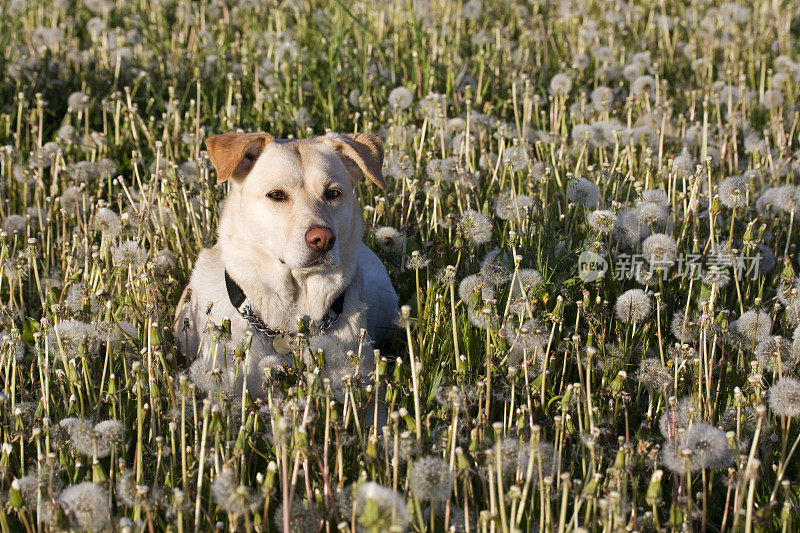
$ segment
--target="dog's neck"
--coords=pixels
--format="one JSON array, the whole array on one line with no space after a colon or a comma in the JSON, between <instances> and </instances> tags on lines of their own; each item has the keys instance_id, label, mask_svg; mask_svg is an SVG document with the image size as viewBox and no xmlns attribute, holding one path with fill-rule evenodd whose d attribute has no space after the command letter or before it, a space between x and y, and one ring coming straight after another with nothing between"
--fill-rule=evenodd
<instances>
[{"instance_id":1,"label":"dog's neck","mask_svg":"<svg viewBox=\"0 0 800 533\"><path fill-rule=\"evenodd\" d=\"M220 221L218 245L225 268L234 281L239 285L249 300L249 304L268 327L288 331L297 331L297 317L307 315L313 321L320 321L338 296L353 282L358 264L358 248L363 232L363 223L359 217L352 232L348 236L340 235L337 244L339 248L339 265L323 270L293 269L284 264L267 250L255 249L238 228L236 218L223 216ZM244 249L250 250L245 255L240 251Z\"/></svg>"}]
</instances>

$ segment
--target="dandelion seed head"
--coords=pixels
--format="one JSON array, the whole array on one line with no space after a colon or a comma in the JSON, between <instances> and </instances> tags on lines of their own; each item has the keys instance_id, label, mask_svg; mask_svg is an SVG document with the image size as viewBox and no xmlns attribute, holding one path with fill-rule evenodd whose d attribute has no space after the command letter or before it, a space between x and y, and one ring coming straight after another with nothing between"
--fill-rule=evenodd
<instances>
[{"instance_id":1,"label":"dandelion seed head","mask_svg":"<svg viewBox=\"0 0 800 533\"><path fill-rule=\"evenodd\" d=\"M784 103L784 97L781 91L776 89L767 89L763 94L761 98L761 102L767 110L774 110L778 109L782 107Z\"/></svg>"},{"instance_id":2,"label":"dandelion seed head","mask_svg":"<svg viewBox=\"0 0 800 533\"><path fill-rule=\"evenodd\" d=\"M309 111L306 107L300 107L295 110L293 118L295 123L298 128L304 129L313 126L313 120L311 115Z\"/></svg>"},{"instance_id":3,"label":"dandelion seed head","mask_svg":"<svg viewBox=\"0 0 800 533\"><path fill-rule=\"evenodd\" d=\"M171 250L163 249L157 252L153 260L154 270L157 274L164 275L175 270L177 266L175 254Z\"/></svg>"},{"instance_id":4,"label":"dandelion seed head","mask_svg":"<svg viewBox=\"0 0 800 533\"><path fill-rule=\"evenodd\" d=\"M779 302L785 306L788 306L798 299L798 295L800 295L800 276L789 282L781 281L776 292L776 296Z\"/></svg>"},{"instance_id":5,"label":"dandelion seed head","mask_svg":"<svg viewBox=\"0 0 800 533\"><path fill-rule=\"evenodd\" d=\"M397 229L387 226L382 226L374 230L374 234L376 242L380 247L386 250L390 250L396 252L400 252L402 249L402 244L403 240L402 235Z\"/></svg>"},{"instance_id":6,"label":"dandelion seed head","mask_svg":"<svg viewBox=\"0 0 800 533\"><path fill-rule=\"evenodd\" d=\"M400 86L393 89L388 96L389 105L393 108L404 110L409 108L413 102L413 96L410 90L402 86Z\"/></svg>"},{"instance_id":7,"label":"dandelion seed head","mask_svg":"<svg viewBox=\"0 0 800 533\"><path fill-rule=\"evenodd\" d=\"M575 124L571 131L571 137L576 145L586 145L591 143L594 137L594 133L590 125L584 124Z\"/></svg>"},{"instance_id":8,"label":"dandelion seed head","mask_svg":"<svg viewBox=\"0 0 800 533\"><path fill-rule=\"evenodd\" d=\"M453 474L450 470L448 465L441 457L435 456L425 456L418 459L413 463L412 481L412 489L416 497L423 501L430 501L439 502L448 500L452 494L454 481Z\"/></svg>"},{"instance_id":9,"label":"dandelion seed head","mask_svg":"<svg viewBox=\"0 0 800 533\"><path fill-rule=\"evenodd\" d=\"M648 75L642 75L637 77L631 84L631 93L635 96L643 96L647 95L650 99L655 96L656 82L652 76Z\"/></svg>"},{"instance_id":10,"label":"dandelion seed head","mask_svg":"<svg viewBox=\"0 0 800 533\"><path fill-rule=\"evenodd\" d=\"M528 156L527 150L524 145L517 145L506 148L503 153L503 163L511 167L516 171L527 169L530 164L530 160Z\"/></svg>"},{"instance_id":11,"label":"dandelion seed head","mask_svg":"<svg viewBox=\"0 0 800 533\"><path fill-rule=\"evenodd\" d=\"M613 105L614 95L613 91L609 87L601 86L594 89L591 94L591 99L592 105L597 112L602 113L606 113L610 111Z\"/></svg>"},{"instance_id":12,"label":"dandelion seed head","mask_svg":"<svg viewBox=\"0 0 800 533\"><path fill-rule=\"evenodd\" d=\"M83 209L84 194L80 187L72 186L73 187L68 187L58 199L60 207L66 212L71 213L81 212Z\"/></svg>"},{"instance_id":13,"label":"dandelion seed head","mask_svg":"<svg viewBox=\"0 0 800 533\"><path fill-rule=\"evenodd\" d=\"M476 246L490 242L492 235L492 224L488 217L476 211L468 210L463 213L460 219L459 223L463 237L472 245Z\"/></svg>"},{"instance_id":14,"label":"dandelion seed head","mask_svg":"<svg viewBox=\"0 0 800 533\"><path fill-rule=\"evenodd\" d=\"M137 505L137 495L135 479L132 471L127 471L117 475L117 478L115 486L115 495L118 501L124 505L131 507Z\"/></svg>"},{"instance_id":15,"label":"dandelion seed head","mask_svg":"<svg viewBox=\"0 0 800 533\"><path fill-rule=\"evenodd\" d=\"M646 358L641 361L636 377L639 382L655 393L661 393L670 388L673 383L673 378L672 374L661 362L658 358Z\"/></svg>"},{"instance_id":16,"label":"dandelion seed head","mask_svg":"<svg viewBox=\"0 0 800 533\"><path fill-rule=\"evenodd\" d=\"M486 280L479 274L474 274L464 277L459 285L458 293L461 300L471 307L471 303L474 295L478 294L478 301L480 302L493 300L495 297L495 289L493 285Z\"/></svg>"},{"instance_id":17,"label":"dandelion seed head","mask_svg":"<svg viewBox=\"0 0 800 533\"><path fill-rule=\"evenodd\" d=\"M510 295L512 299L521 296L524 289L524 294L529 298L544 284L544 280L541 274L536 269L519 269L511 287L511 291Z\"/></svg>"},{"instance_id":18,"label":"dandelion seed head","mask_svg":"<svg viewBox=\"0 0 800 533\"><path fill-rule=\"evenodd\" d=\"M480 264L480 274L483 279L495 285L499 285L507 281L511 277L511 273L508 267L508 257L499 250L492 250L485 255Z\"/></svg>"},{"instance_id":19,"label":"dandelion seed head","mask_svg":"<svg viewBox=\"0 0 800 533\"><path fill-rule=\"evenodd\" d=\"M67 145L73 144L77 139L77 132L73 125L68 124L64 124L57 130L56 135L57 140Z\"/></svg>"},{"instance_id":20,"label":"dandelion seed head","mask_svg":"<svg viewBox=\"0 0 800 533\"><path fill-rule=\"evenodd\" d=\"M88 352L93 353L96 347L96 340L94 336L94 330L87 324L78 320L66 320L58 323L56 326L63 350L69 359L80 355L81 347L85 345ZM51 330L49 334L49 341L50 345L54 350L57 349L58 343L55 332Z\"/></svg>"},{"instance_id":21,"label":"dandelion seed head","mask_svg":"<svg viewBox=\"0 0 800 533\"><path fill-rule=\"evenodd\" d=\"M697 322L688 317L681 311L674 313L671 323L671 330L674 336L682 343L690 343L697 339L699 332L699 328Z\"/></svg>"},{"instance_id":22,"label":"dandelion seed head","mask_svg":"<svg viewBox=\"0 0 800 533\"><path fill-rule=\"evenodd\" d=\"M414 165L406 153L397 151L390 151L385 158L384 171L384 175L394 177L399 180L410 179L414 174Z\"/></svg>"},{"instance_id":23,"label":"dandelion seed head","mask_svg":"<svg viewBox=\"0 0 800 533\"><path fill-rule=\"evenodd\" d=\"M391 489L374 482L363 482L356 487L353 505L359 523L365 530L386 531L394 529L402 531L407 528L409 521L408 507L404 498L399 494Z\"/></svg>"},{"instance_id":24,"label":"dandelion seed head","mask_svg":"<svg viewBox=\"0 0 800 533\"><path fill-rule=\"evenodd\" d=\"M701 422L689 426L683 434L666 443L662 451L662 460L667 468L676 473L684 474L701 470L706 468L713 469L719 469L728 466L732 459L732 454L729 448L727 438L722 430ZM686 454L684 449L691 453Z\"/></svg>"},{"instance_id":25,"label":"dandelion seed head","mask_svg":"<svg viewBox=\"0 0 800 533\"><path fill-rule=\"evenodd\" d=\"M563 96L569 94L572 87L572 78L566 73L557 73L552 78L550 84L550 93L556 96Z\"/></svg>"},{"instance_id":26,"label":"dandelion seed head","mask_svg":"<svg viewBox=\"0 0 800 533\"><path fill-rule=\"evenodd\" d=\"M743 176L730 176L721 182L719 188L719 198L721 203L728 208L732 208L741 209L747 206L749 187L749 182Z\"/></svg>"},{"instance_id":27,"label":"dandelion seed head","mask_svg":"<svg viewBox=\"0 0 800 533\"><path fill-rule=\"evenodd\" d=\"M21 493L25 506L30 510L35 510L37 506L39 486L39 477L35 475L30 475L14 480L11 486Z\"/></svg>"},{"instance_id":28,"label":"dandelion seed head","mask_svg":"<svg viewBox=\"0 0 800 533\"><path fill-rule=\"evenodd\" d=\"M641 222L649 226L660 226L666 223L668 213L667 209L664 205L652 202L646 202L640 204L638 207L638 215Z\"/></svg>"},{"instance_id":29,"label":"dandelion seed head","mask_svg":"<svg viewBox=\"0 0 800 533\"><path fill-rule=\"evenodd\" d=\"M649 316L651 309L651 302L650 297L642 289L630 289L621 295L618 299L615 305L615 312L617 317L621 322L626 323L632 322L637 323L644 321Z\"/></svg>"},{"instance_id":30,"label":"dandelion seed head","mask_svg":"<svg viewBox=\"0 0 800 533\"><path fill-rule=\"evenodd\" d=\"M703 272L702 281L707 285L715 285L718 287L725 287L730 283L731 277L727 268L716 265L711 265Z\"/></svg>"},{"instance_id":31,"label":"dandelion seed head","mask_svg":"<svg viewBox=\"0 0 800 533\"><path fill-rule=\"evenodd\" d=\"M73 92L68 96L67 101L68 109L73 112L80 112L86 109L89 99L88 95L82 92Z\"/></svg>"},{"instance_id":32,"label":"dandelion seed head","mask_svg":"<svg viewBox=\"0 0 800 533\"><path fill-rule=\"evenodd\" d=\"M224 395L230 394L233 389L233 378L230 374L227 369L221 368L219 360L214 366L209 353L208 356L199 358L190 366L188 374L189 379L200 389L208 392L219 391ZM212 342L208 341L209 345Z\"/></svg>"},{"instance_id":33,"label":"dandelion seed head","mask_svg":"<svg viewBox=\"0 0 800 533\"><path fill-rule=\"evenodd\" d=\"M494 330L500 325L500 317L492 307L485 307L483 308L469 308L467 317L473 326L481 329Z\"/></svg>"},{"instance_id":34,"label":"dandelion seed head","mask_svg":"<svg viewBox=\"0 0 800 533\"><path fill-rule=\"evenodd\" d=\"M416 251L415 250L408 258L405 265L407 270L421 270L426 268L431 264L431 260L423 255Z\"/></svg>"},{"instance_id":35,"label":"dandelion seed head","mask_svg":"<svg viewBox=\"0 0 800 533\"><path fill-rule=\"evenodd\" d=\"M601 234L605 234L609 233L613 230L616 219L616 215L610 210L594 210L587 215L587 221L591 228Z\"/></svg>"},{"instance_id":36,"label":"dandelion seed head","mask_svg":"<svg viewBox=\"0 0 800 533\"><path fill-rule=\"evenodd\" d=\"M115 266L122 268L132 267L133 268L139 268L143 267L147 259L147 252L142 248L138 242L134 241L126 241L112 248L112 261Z\"/></svg>"},{"instance_id":37,"label":"dandelion seed head","mask_svg":"<svg viewBox=\"0 0 800 533\"><path fill-rule=\"evenodd\" d=\"M20 261L9 259L3 260L3 274L8 280L10 285L12 286L16 285L19 281L23 280L27 277L27 273L24 267L24 263Z\"/></svg>"},{"instance_id":38,"label":"dandelion seed head","mask_svg":"<svg viewBox=\"0 0 800 533\"><path fill-rule=\"evenodd\" d=\"M741 315L738 319L730 323L729 327L739 338L743 347L751 349L761 341L767 337L771 331L773 322L769 314L763 311L749 310Z\"/></svg>"},{"instance_id":39,"label":"dandelion seed head","mask_svg":"<svg viewBox=\"0 0 800 533\"><path fill-rule=\"evenodd\" d=\"M600 197L600 192L598 187L592 182L584 178L580 178L575 181L569 183L569 198L571 202L578 203L586 207L594 208L598 204Z\"/></svg>"},{"instance_id":40,"label":"dandelion seed head","mask_svg":"<svg viewBox=\"0 0 800 533\"><path fill-rule=\"evenodd\" d=\"M181 179L188 184L192 184L197 182L200 178L200 169L195 161L184 161L178 168L178 174Z\"/></svg>"},{"instance_id":41,"label":"dandelion seed head","mask_svg":"<svg viewBox=\"0 0 800 533\"><path fill-rule=\"evenodd\" d=\"M549 339L549 332L536 318L529 318L518 328L512 328L510 324L506 327L506 337L510 343L509 358L508 365L512 366L521 367L524 358L526 358L533 374L537 375L544 372L545 354Z\"/></svg>"},{"instance_id":42,"label":"dandelion seed head","mask_svg":"<svg viewBox=\"0 0 800 533\"><path fill-rule=\"evenodd\" d=\"M8 347L18 362L25 356L26 351L25 344L17 336L13 336L0 331L0 350Z\"/></svg>"},{"instance_id":43,"label":"dandelion seed head","mask_svg":"<svg viewBox=\"0 0 800 533\"><path fill-rule=\"evenodd\" d=\"M774 205L779 209L788 213L798 211L798 207L800 207L800 193L795 185L785 185L777 188L774 193Z\"/></svg>"},{"instance_id":44,"label":"dandelion seed head","mask_svg":"<svg viewBox=\"0 0 800 533\"><path fill-rule=\"evenodd\" d=\"M511 190L506 190L498 196L494 204L494 211L496 216L502 220L519 219L523 220L527 218L527 214L536 213L535 202L532 197L524 195L514 195Z\"/></svg>"},{"instance_id":45,"label":"dandelion seed head","mask_svg":"<svg viewBox=\"0 0 800 533\"><path fill-rule=\"evenodd\" d=\"M99 310L100 305L97 299L91 290L81 281L70 286L67 292L67 295L64 301L68 309L74 313L77 313L81 311L85 301L89 304L90 313L95 313Z\"/></svg>"},{"instance_id":46,"label":"dandelion seed head","mask_svg":"<svg viewBox=\"0 0 800 533\"><path fill-rule=\"evenodd\" d=\"M24 234L26 225L24 217L20 215L15 214L7 215L3 222L2 226L4 231L11 235L18 234Z\"/></svg>"},{"instance_id":47,"label":"dandelion seed head","mask_svg":"<svg viewBox=\"0 0 800 533\"><path fill-rule=\"evenodd\" d=\"M98 448L105 445L100 440L98 434L94 431L94 427L90 420L82 419L78 419L76 422L68 426L71 444L80 453L89 457L93 456ZM106 450L99 450L98 455L103 457L108 453L100 453Z\"/></svg>"},{"instance_id":48,"label":"dandelion seed head","mask_svg":"<svg viewBox=\"0 0 800 533\"><path fill-rule=\"evenodd\" d=\"M694 173L696 166L694 161L686 148L683 148L680 154L673 159L673 171L678 178L682 179L687 178Z\"/></svg>"},{"instance_id":49,"label":"dandelion seed head","mask_svg":"<svg viewBox=\"0 0 800 533\"><path fill-rule=\"evenodd\" d=\"M438 199L440 193L439 188L440 182L444 181L450 183L455 181L457 168L456 163L452 158L444 159L438 159L434 158L429 161L425 168L429 178L433 180L433 185L430 190L435 191L435 195Z\"/></svg>"},{"instance_id":50,"label":"dandelion seed head","mask_svg":"<svg viewBox=\"0 0 800 533\"><path fill-rule=\"evenodd\" d=\"M531 457L533 458L535 471L538 472L541 468L542 478L551 477L555 475L559 470L559 456L552 444L541 439L535 446L530 446L527 451L527 455L521 454L520 459L520 466L524 465L526 469ZM526 450L523 448L523 452Z\"/></svg>"},{"instance_id":51,"label":"dandelion seed head","mask_svg":"<svg viewBox=\"0 0 800 533\"><path fill-rule=\"evenodd\" d=\"M107 445L113 447L122 444L125 431L124 425L118 420L111 419L109 420L102 421L95 425L94 430L98 437Z\"/></svg>"},{"instance_id":52,"label":"dandelion seed head","mask_svg":"<svg viewBox=\"0 0 800 533\"><path fill-rule=\"evenodd\" d=\"M122 232L122 222L119 216L111 209L103 207L103 208L98 209L93 220L93 229L100 231L105 238L112 239L116 238Z\"/></svg>"},{"instance_id":53,"label":"dandelion seed head","mask_svg":"<svg viewBox=\"0 0 800 533\"><path fill-rule=\"evenodd\" d=\"M103 531L110 525L110 512L107 492L97 484L90 482L84 482L66 488L58 497L58 502L62 507L69 520L71 527L77 530L90 531Z\"/></svg>"},{"instance_id":54,"label":"dandelion seed head","mask_svg":"<svg viewBox=\"0 0 800 533\"><path fill-rule=\"evenodd\" d=\"M534 180L535 183L540 183L546 179L548 175L549 170L549 166L543 162L539 161L532 165L530 173L530 177Z\"/></svg>"},{"instance_id":55,"label":"dandelion seed head","mask_svg":"<svg viewBox=\"0 0 800 533\"><path fill-rule=\"evenodd\" d=\"M211 491L215 501L226 513L241 516L258 509L263 499L260 493L251 491L246 487L239 484L234 471L226 468L221 471L212 484Z\"/></svg>"},{"instance_id":56,"label":"dandelion seed head","mask_svg":"<svg viewBox=\"0 0 800 533\"><path fill-rule=\"evenodd\" d=\"M645 259L653 266L665 267L673 264L678 259L678 250L676 242L674 238L668 235L661 233L651 235L644 240L642 244L642 250Z\"/></svg>"},{"instance_id":57,"label":"dandelion seed head","mask_svg":"<svg viewBox=\"0 0 800 533\"><path fill-rule=\"evenodd\" d=\"M758 275L762 276L772 271L775 266L775 255L772 249L758 242L756 246L758 250L757 254L758 260L757 266L758 268Z\"/></svg>"},{"instance_id":58,"label":"dandelion seed head","mask_svg":"<svg viewBox=\"0 0 800 533\"><path fill-rule=\"evenodd\" d=\"M590 59L588 55L584 53L578 53L573 57L572 64L573 68L580 70L584 70L588 68L590 64Z\"/></svg>"},{"instance_id":59,"label":"dandelion seed head","mask_svg":"<svg viewBox=\"0 0 800 533\"><path fill-rule=\"evenodd\" d=\"M745 136L743 144L745 153L764 156L768 155L768 148L763 138L756 132L752 132Z\"/></svg>"},{"instance_id":60,"label":"dandelion seed head","mask_svg":"<svg viewBox=\"0 0 800 533\"><path fill-rule=\"evenodd\" d=\"M756 359L762 367L769 371L777 372L779 368L784 372L790 372L800 359L800 354L789 340L780 336L768 336L759 342L756 348Z\"/></svg>"},{"instance_id":61,"label":"dandelion seed head","mask_svg":"<svg viewBox=\"0 0 800 533\"><path fill-rule=\"evenodd\" d=\"M480 2L475 0L470 0L463 5L462 12L462 17L467 20L475 20L479 18L482 10L482 6Z\"/></svg>"},{"instance_id":62,"label":"dandelion seed head","mask_svg":"<svg viewBox=\"0 0 800 533\"><path fill-rule=\"evenodd\" d=\"M640 222L639 215L636 210L624 210L619 213L616 218L614 223L613 236L615 240L623 248L629 248L638 244L643 236L647 233L647 227Z\"/></svg>"},{"instance_id":63,"label":"dandelion seed head","mask_svg":"<svg viewBox=\"0 0 800 533\"><path fill-rule=\"evenodd\" d=\"M792 377L783 377L773 384L768 391L768 398L770 407L776 415L780 416L795 417L800 416L800 380Z\"/></svg>"},{"instance_id":64,"label":"dandelion seed head","mask_svg":"<svg viewBox=\"0 0 800 533\"><path fill-rule=\"evenodd\" d=\"M667 208L670 204L670 201L665 190L658 189L642 190L640 201L639 199L639 204L653 203Z\"/></svg>"},{"instance_id":65,"label":"dandelion seed head","mask_svg":"<svg viewBox=\"0 0 800 533\"><path fill-rule=\"evenodd\" d=\"M521 443L518 438L511 437L507 437L501 441L501 467L504 474L512 475L519 471L526 472L530 455L530 445L527 443Z\"/></svg>"}]
</instances>

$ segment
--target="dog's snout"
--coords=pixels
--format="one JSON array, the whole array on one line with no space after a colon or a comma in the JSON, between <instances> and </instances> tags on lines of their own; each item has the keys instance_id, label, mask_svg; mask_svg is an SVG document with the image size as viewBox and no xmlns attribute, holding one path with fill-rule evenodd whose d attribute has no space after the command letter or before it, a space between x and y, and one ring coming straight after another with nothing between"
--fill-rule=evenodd
<instances>
[{"instance_id":1,"label":"dog's snout","mask_svg":"<svg viewBox=\"0 0 800 533\"><path fill-rule=\"evenodd\" d=\"M306 231L305 238L308 246L313 249L320 252L327 252L332 248L336 240L336 238L331 228L323 226L312 226Z\"/></svg>"}]
</instances>

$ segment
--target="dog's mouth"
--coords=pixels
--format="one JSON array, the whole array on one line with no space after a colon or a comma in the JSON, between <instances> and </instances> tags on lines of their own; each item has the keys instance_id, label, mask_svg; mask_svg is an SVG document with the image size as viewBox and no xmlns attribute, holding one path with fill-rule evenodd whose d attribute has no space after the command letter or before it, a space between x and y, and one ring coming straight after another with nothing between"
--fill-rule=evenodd
<instances>
[{"instance_id":1,"label":"dog's mouth","mask_svg":"<svg viewBox=\"0 0 800 533\"><path fill-rule=\"evenodd\" d=\"M329 252L322 253L303 263L295 266L289 265L284 259L279 258L280 263L284 265L290 266L290 268L294 268L306 270L325 270L336 266L333 253L329 251Z\"/></svg>"},{"instance_id":2,"label":"dog's mouth","mask_svg":"<svg viewBox=\"0 0 800 533\"><path fill-rule=\"evenodd\" d=\"M304 265L303 268L315 268L324 269L329 268L335 266L333 255L331 252L326 252L321 254Z\"/></svg>"}]
</instances>

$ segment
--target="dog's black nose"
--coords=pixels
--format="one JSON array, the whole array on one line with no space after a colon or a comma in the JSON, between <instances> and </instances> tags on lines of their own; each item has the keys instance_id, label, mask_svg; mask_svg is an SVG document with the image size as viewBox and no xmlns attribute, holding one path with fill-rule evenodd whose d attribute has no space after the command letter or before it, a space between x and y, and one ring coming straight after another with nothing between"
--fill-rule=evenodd
<instances>
[{"instance_id":1,"label":"dog's black nose","mask_svg":"<svg viewBox=\"0 0 800 533\"><path fill-rule=\"evenodd\" d=\"M336 240L336 238L331 228L323 226L312 226L306 231L305 238L308 246L315 250L322 252L327 252L332 248Z\"/></svg>"}]
</instances>

